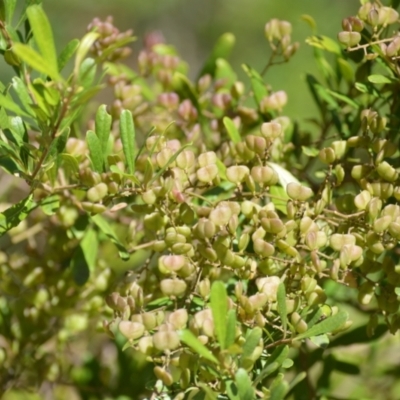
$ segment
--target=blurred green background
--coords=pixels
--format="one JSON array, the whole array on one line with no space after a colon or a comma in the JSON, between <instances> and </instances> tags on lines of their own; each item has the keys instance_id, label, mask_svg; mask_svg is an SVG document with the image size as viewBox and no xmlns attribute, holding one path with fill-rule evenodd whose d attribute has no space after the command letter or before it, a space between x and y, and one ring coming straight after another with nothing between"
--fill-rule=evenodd
<instances>
[{"instance_id":1,"label":"blurred green background","mask_svg":"<svg viewBox=\"0 0 400 400\"><path fill-rule=\"evenodd\" d=\"M236 45L230 60L241 78L245 79L240 65L245 62L260 71L267 62L270 50L264 35L264 24L272 18L285 19L293 24L293 40L301 43L299 51L289 63L269 70L267 80L274 90L286 90L289 96L289 102L284 112L292 118L298 119L312 116L314 109L305 82L305 73L318 74L312 55L313 49L305 43L305 38L311 34L311 28L300 18L304 14L309 14L316 20L319 34L335 37L341 28L341 20L345 17L356 13L360 3L356 0L183 0L44 0L44 6L56 29L56 38L59 51L72 38L81 37L92 18L97 16L102 19L109 15L114 16L114 23L120 30L133 29L138 40L134 45L134 52L129 62L133 66L145 34L155 30L161 31L168 42L176 46L183 59L190 65L190 76L195 77L218 37L225 32L232 32L236 37Z\"/></svg>"}]
</instances>

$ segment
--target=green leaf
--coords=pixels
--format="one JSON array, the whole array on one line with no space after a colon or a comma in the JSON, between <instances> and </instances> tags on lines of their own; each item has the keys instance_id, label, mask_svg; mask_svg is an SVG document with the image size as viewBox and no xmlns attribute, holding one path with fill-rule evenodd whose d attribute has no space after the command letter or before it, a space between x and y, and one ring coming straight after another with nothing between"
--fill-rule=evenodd
<instances>
[{"instance_id":1,"label":"green leaf","mask_svg":"<svg viewBox=\"0 0 400 400\"><path fill-rule=\"evenodd\" d=\"M341 49L339 44L334 40L326 36L320 35L317 36L315 35L306 39L306 43L314 47L325 50L332 53L339 55L341 54Z\"/></svg>"},{"instance_id":2,"label":"green leaf","mask_svg":"<svg viewBox=\"0 0 400 400\"><path fill-rule=\"evenodd\" d=\"M29 117L29 114L28 114L21 109L10 97L4 96L4 95L0 93L0 106L8 110L13 112L19 116L22 116Z\"/></svg>"},{"instance_id":3,"label":"green leaf","mask_svg":"<svg viewBox=\"0 0 400 400\"><path fill-rule=\"evenodd\" d=\"M50 196L45 198L41 201L40 201L39 205L41 209L45 214L49 216L54 215L54 214L60 207L60 197L57 195L52 195Z\"/></svg>"},{"instance_id":4,"label":"green leaf","mask_svg":"<svg viewBox=\"0 0 400 400\"><path fill-rule=\"evenodd\" d=\"M180 340L190 347L198 354L208 360L218 365L218 361L210 351L195 337L191 331L187 330L182 330L178 332L180 339Z\"/></svg>"},{"instance_id":5,"label":"green leaf","mask_svg":"<svg viewBox=\"0 0 400 400\"><path fill-rule=\"evenodd\" d=\"M120 117L120 133L123 149L123 150L128 168L128 172L133 175L135 171L135 149L136 145L135 140L135 131L133 119L131 112L127 110L122 110Z\"/></svg>"},{"instance_id":6,"label":"green leaf","mask_svg":"<svg viewBox=\"0 0 400 400\"><path fill-rule=\"evenodd\" d=\"M258 327L254 327L250 332L247 332L246 336L246 340L244 344L243 345L243 350L241 358L243 360L251 355L259 344L262 334L262 329Z\"/></svg>"},{"instance_id":7,"label":"green leaf","mask_svg":"<svg viewBox=\"0 0 400 400\"><path fill-rule=\"evenodd\" d=\"M82 39L79 44L76 54L74 67L74 71L75 75L78 75L80 67L81 64L90 49L94 42L98 39L100 35L98 33L94 32L88 32Z\"/></svg>"},{"instance_id":8,"label":"green leaf","mask_svg":"<svg viewBox=\"0 0 400 400\"><path fill-rule=\"evenodd\" d=\"M218 173L220 177L221 178L226 181L227 180L226 173L226 167L224 163L218 158L217 159L216 164L218 169Z\"/></svg>"},{"instance_id":9,"label":"green leaf","mask_svg":"<svg viewBox=\"0 0 400 400\"><path fill-rule=\"evenodd\" d=\"M315 157L319 155L319 150L318 148L312 147L302 146L302 150L304 155L311 157Z\"/></svg>"},{"instance_id":10,"label":"green leaf","mask_svg":"<svg viewBox=\"0 0 400 400\"><path fill-rule=\"evenodd\" d=\"M46 62L48 68L52 71L58 71L57 58L51 26L47 17L45 13L40 5L33 5L28 7L26 11L33 34L36 42L41 54Z\"/></svg>"},{"instance_id":11,"label":"green leaf","mask_svg":"<svg viewBox=\"0 0 400 400\"><path fill-rule=\"evenodd\" d=\"M10 25L12 21L13 16L16 5L17 0L0 0L0 18L1 20L6 22L7 25Z\"/></svg>"},{"instance_id":12,"label":"green leaf","mask_svg":"<svg viewBox=\"0 0 400 400\"><path fill-rule=\"evenodd\" d=\"M86 135L86 140L94 170L100 173L104 172L103 171L103 161L101 144L97 135L93 131L89 130Z\"/></svg>"},{"instance_id":13,"label":"green leaf","mask_svg":"<svg viewBox=\"0 0 400 400\"><path fill-rule=\"evenodd\" d=\"M393 82L390 79L383 75L378 74L374 74L369 76L368 77L368 81L372 83L379 84L384 84Z\"/></svg>"},{"instance_id":14,"label":"green leaf","mask_svg":"<svg viewBox=\"0 0 400 400\"><path fill-rule=\"evenodd\" d=\"M255 386L279 368L287 357L289 352L289 347L286 345L281 345L276 348L273 352L271 356L267 359L266 364L259 374L257 376L254 381Z\"/></svg>"},{"instance_id":15,"label":"green leaf","mask_svg":"<svg viewBox=\"0 0 400 400\"><path fill-rule=\"evenodd\" d=\"M234 381L230 380L229 380L225 382L226 386L226 390L229 398L229 400L241 400L238 393L238 389Z\"/></svg>"},{"instance_id":16,"label":"green leaf","mask_svg":"<svg viewBox=\"0 0 400 400\"><path fill-rule=\"evenodd\" d=\"M299 183L300 183L296 177L287 170L279 165L275 163L271 162L267 162L267 166L268 165L273 169L274 169L278 176L280 185L285 189L288 184L292 182Z\"/></svg>"},{"instance_id":17,"label":"green leaf","mask_svg":"<svg viewBox=\"0 0 400 400\"><path fill-rule=\"evenodd\" d=\"M97 65L94 59L92 58L87 58L85 59L84 59L80 66L78 78L79 84L85 88L91 88L92 85L96 75L96 71Z\"/></svg>"},{"instance_id":18,"label":"green leaf","mask_svg":"<svg viewBox=\"0 0 400 400\"><path fill-rule=\"evenodd\" d=\"M337 59L339 70L341 74L347 82L351 83L354 82L355 77L355 73L350 63L346 60L342 58Z\"/></svg>"},{"instance_id":19,"label":"green leaf","mask_svg":"<svg viewBox=\"0 0 400 400\"><path fill-rule=\"evenodd\" d=\"M129 260L130 256L125 247L120 241L114 232L109 224L104 218L99 215L94 215L96 216L91 216L91 219L97 226L113 243L117 248L119 250L119 254L121 258L121 259L126 260L124 261Z\"/></svg>"},{"instance_id":20,"label":"green leaf","mask_svg":"<svg viewBox=\"0 0 400 400\"><path fill-rule=\"evenodd\" d=\"M247 372L243 368L239 368L235 375L235 380L238 390L238 392L240 400L253 400L255 399L255 395L254 390L252 386L252 382Z\"/></svg>"},{"instance_id":21,"label":"green leaf","mask_svg":"<svg viewBox=\"0 0 400 400\"><path fill-rule=\"evenodd\" d=\"M14 77L12 80L12 86L14 90L18 96L24 109L32 116L34 116L35 115L31 108L32 100L30 96L27 88L24 82L18 77Z\"/></svg>"},{"instance_id":22,"label":"green leaf","mask_svg":"<svg viewBox=\"0 0 400 400\"><path fill-rule=\"evenodd\" d=\"M66 153L61 153L63 154L60 154L64 168L65 172L68 177L72 177L79 172L79 165L78 161L75 157L70 154Z\"/></svg>"},{"instance_id":23,"label":"green leaf","mask_svg":"<svg viewBox=\"0 0 400 400\"><path fill-rule=\"evenodd\" d=\"M53 69L53 66L48 64L47 60L29 46L21 43L14 43L13 50L20 59L25 62L31 67L37 71L57 81L62 80L58 72L57 68Z\"/></svg>"},{"instance_id":24,"label":"green leaf","mask_svg":"<svg viewBox=\"0 0 400 400\"><path fill-rule=\"evenodd\" d=\"M235 36L231 33L226 33L219 37L219 38L215 44L213 49L211 53L200 72L199 77L209 74L214 77L216 66L216 61L221 58L226 59L228 58L234 46L235 42Z\"/></svg>"},{"instance_id":25,"label":"green leaf","mask_svg":"<svg viewBox=\"0 0 400 400\"><path fill-rule=\"evenodd\" d=\"M241 137L239 132L234 123L229 117L224 117L223 120L223 122L229 136L233 143L238 143L241 141Z\"/></svg>"},{"instance_id":26,"label":"green leaf","mask_svg":"<svg viewBox=\"0 0 400 400\"><path fill-rule=\"evenodd\" d=\"M277 378L275 378L275 379L271 385L270 390L270 395L269 400L283 400L285 397L289 386L287 382L283 380L283 374L278 374Z\"/></svg>"},{"instance_id":27,"label":"green leaf","mask_svg":"<svg viewBox=\"0 0 400 400\"><path fill-rule=\"evenodd\" d=\"M355 109L357 109L359 108L359 104L347 96L341 94L331 90L327 89L326 90L327 92L335 98L344 102L349 105Z\"/></svg>"},{"instance_id":28,"label":"green leaf","mask_svg":"<svg viewBox=\"0 0 400 400\"><path fill-rule=\"evenodd\" d=\"M348 346L353 344L357 344L368 343L381 337L388 332L388 328L386 324L379 324L375 330L375 334L372 338L368 336L367 330L365 324L359 327L343 333L343 334L332 339L330 344L330 348L337 346Z\"/></svg>"},{"instance_id":29,"label":"green leaf","mask_svg":"<svg viewBox=\"0 0 400 400\"><path fill-rule=\"evenodd\" d=\"M215 281L212 285L211 289L210 300L210 304L212 312L214 323L216 336L221 349L224 350L226 347L226 337L227 331L226 318L228 310L228 299L226 289L224 283L220 281Z\"/></svg>"},{"instance_id":30,"label":"green leaf","mask_svg":"<svg viewBox=\"0 0 400 400\"><path fill-rule=\"evenodd\" d=\"M80 248L81 246L86 261L89 269L92 271L95 269L99 245L96 232L92 229L88 229L80 243Z\"/></svg>"},{"instance_id":31,"label":"green leaf","mask_svg":"<svg viewBox=\"0 0 400 400\"><path fill-rule=\"evenodd\" d=\"M106 161L108 155L107 153L110 134L112 121L112 117L108 114L106 109L106 105L101 105L98 109L96 114L95 121L95 132L100 141L101 149L103 156L104 161Z\"/></svg>"},{"instance_id":32,"label":"green leaf","mask_svg":"<svg viewBox=\"0 0 400 400\"><path fill-rule=\"evenodd\" d=\"M253 92L256 103L258 107L263 98L267 96L268 94L267 88L265 83L263 79L259 73L255 70L247 65L243 64L242 67L243 69L249 77L250 79Z\"/></svg>"},{"instance_id":33,"label":"green leaf","mask_svg":"<svg viewBox=\"0 0 400 400\"><path fill-rule=\"evenodd\" d=\"M323 348L327 348L330 342L329 337L326 334L322 335L314 336L310 337L310 341L316 345L317 346Z\"/></svg>"},{"instance_id":34,"label":"green leaf","mask_svg":"<svg viewBox=\"0 0 400 400\"><path fill-rule=\"evenodd\" d=\"M179 72L175 72L173 76L172 83L173 90L179 95L181 99L190 99L194 107L199 111L200 111L198 100L198 96L195 88L190 80L183 74Z\"/></svg>"},{"instance_id":35,"label":"green leaf","mask_svg":"<svg viewBox=\"0 0 400 400\"><path fill-rule=\"evenodd\" d=\"M199 383L198 385L206 395L205 399L203 400L217 400L218 398L218 394L213 391L207 384L203 383Z\"/></svg>"},{"instance_id":36,"label":"green leaf","mask_svg":"<svg viewBox=\"0 0 400 400\"><path fill-rule=\"evenodd\" d=\"M289 392L298 384L307 377L307 372L303 371L299 373L295 376L295 377L290 383L288 388L288 392Z\"/></svg>"},{"instance_id":37,"label":"green leaf","mask_svg":"<svg viewBox=\"0 0 400 400\"><path fill-rule=\"evenodd\" d=\"M216 61L216 66L215 79L221 82L223 82L223 87L229 89L237 80L237 76L231 66L226 60L222 58L218 58Z\"/></svg>"},{"instance_id":38,"label":"green leaf","mask_svg":"<svg viewBox=\"0 0 400 400\"><path fill-rule=\"evenodd\" d=\"M347 321L348 317L347 312L342 311L334 315L313 326L307 331L295 337L293 340L299 340L313 336L321 335L327 333L331 332L337 329L343 325Z\"/></svg>"},{"instance_id":39,"label":"green leaf","mask_svg":"<svg viewBox=\"0 0 400 400\"><path fill-rule=\"evenodd\" d=\"M86 283L90 276L90 272L88 264L83 251L82 247L80 245L76 248L71 261L71 265L72 275L74 280L77 285L81 286Z\"/></svg>"},{"instance_id":40,"label":"green leaf","mask_svg":"<svg viewBox=\"0 0 400 400\"><path fill-rule=\"evenodd\" d=\"M236 311L232 309L228 311L228 312L226 320L226 332L225 347L228 348L235 342L236 332Z\"/></svg>"},{"instance_id":41,"label":"green leaf","mask_svg":"<svg viewBox=\"0 0 400 400\"><path fill-rule=\"evenodd\" d=\"M15 227L28 216L30 212L34 210L38 205L32 200L34 195L30 194L29 196L0 213L0 237L6 233L6 232Z\"/></svg>"},{"instance_id":42,"label":"green leaf","mask_svg":"<svg viewBox=\"0 0 400 400\"><path fill-rule=\"evenodd\" d=\"M57 60L58 70L59 72L63 70L63 69L71 58L78 48L80 43L78 39L72 39L66 46L59 55Z\"/></svg>"},{"instance_id":43,"label":"green leaf","mask_svg":"<svg viewBox=\"0 0 400 400\"><path fill-rule=\"evenodd\" d=\"M285 286L283 282L281 282L278 287L277 296L277 309L282 323L282 327L284 331L284 338L286 338L287 321L287 317L286 296L286 291Z\"/></svg>"},{"instance_id":44,"label":"green leaf","mask_svg":"<svg viewBox=\"0 0 400 400\"><path fill-rule=\"evenodd\" d=\"M271 186L269 191L272 196L271 200L277 210L281 211L282 213L286 215L287 213L287 201L289 200L289 196L287 194L286 189L280 186L274 185L275 186Z\"/></svg>"}]
</instances>

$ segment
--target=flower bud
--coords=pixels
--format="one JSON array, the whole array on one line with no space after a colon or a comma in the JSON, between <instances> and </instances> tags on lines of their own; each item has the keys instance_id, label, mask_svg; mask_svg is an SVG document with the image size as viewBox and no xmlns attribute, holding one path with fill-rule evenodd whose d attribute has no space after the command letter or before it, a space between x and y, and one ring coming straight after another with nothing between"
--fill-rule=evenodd
<instances>
[{"instance_id":1,"label":"flower bud","mask_svg":"<svg viewBox=\"0 0 400 400\"><path fill-rule=\"evenodd\" d=\"M336 157L335 151L332 148L328 147L329 148L324 148L320 150L319 155L319 159L323 162L327 164L331 164L335 161Z\"/></svg>"},{"instance_id":2,"label":"flower bud","mask_svg":"<svg viewBox=\"0 0 400 400\"><path fill-rule=\"evenodd\" d=\"M108 193L108 187L105 183L101 182L88 190L87 195L88 200L93 203L96 203L102 200Z\"/></svg>"},{"instance_id":3,"label":"flower bud","mask_svg":"<svg viewBox=\"0 0 400 400\"><path fill-rule=\"evenodd\" d=\"M307 324L301 317L297 312L295 312L291 314L291 322L295 330L299 333L303 333L307 331L308 330L308 326Z\"/></svg>"},{"instance_id":4,"label":"flower bud","mask_svg":"<svg viewBox=\"0 0 400 400\"><path fill-rule=\"evenodd\" d=\"M119 330L123 336L127 338L129 340L134 340L139 338L144 335L145 329L144 325L138 322L126 321L121 321L118 326Z\"/></svg>"},{"instance_id":5,"label":"flower bud","mask_svg":"<svg viewBox=\"0 0 400 400\"><path fill-rule=\"evenodd\" d=\"M185 293L187 288L187 284L183 280L175 279L165 279L160 282L160 288L162 292L165 296L173 296L180 297Z\"/></svg>"},{"instance_id":6,"label":"flower bud","mask_svg":"<svg viewBox=\"0 0 400 400\"><path fill-rule=\"evenodd\" d=\"M231 182L235 184L239 184L240 183L248 176L250 172L248 167L246 166L241 165L237 166L232 166L228 168L227 167L226 173L227 179Z\"/></svg>"},{"instance_id":7,"label":"flower bud","mask_svg":"<svg viewBox=\"0 0 400 400\"><path fill-rule=\"evenodd\" d=\"M260 155L263 155L267 146L267 144L266 140L262 137L253 135L247 135L245 139L247 147L251 150Z\"/></svg>"},{"instance_id":8,"label":"flower bud","mask_svg":"<svg viewBox=\"0 0 400 400\"><path fill-rule=\"evenodd\" d=\"M310 198L313 194L312 190L296 182L291 182L287 185L286 189L287 193L290 198L294 200L305 201Z\"/></svg>"},{"instance_id":9,"label":"flower bud","mask_svg":"<svg viewBox=\"0 0 400 400\"><path fill-rule=\"evenodd\" d=\"M339 42L345 45L349 48L357 45L361 40L361 36L359 32L353 32L341 31L343 32L339 32L338 37Z\"/></svg>"},{"instance_id":10,"label":"flower bud","mask_svg":"<svg viewBox=\"0 0 400 400\"><path fill-rule=\"evenodd\" d=\"M197 177L200 182L209 184L217 177L218 173L218 169L216 165L215 164L211 164L197 170L196 173Z\"/></svg>"},{"instance_id":11,"label":"flower bud","mask_svg":"<svg viewBox=\"0 0 400 400\"><path fill-rule=\"evenodd\" d=\"M275 249L273 245L261 239L257 239L253 241L253 246L255 253L264 258L267 257L274 255Z\"/></svg>"},{"instance_id":12,"label":"flower bud","mask_svg":"<svg viewBox=\"0 0 400 400\"><path fill-rule=\"evenodd\" d=\"M168 330L170 329L166 330L160 330L153 335L153 344L156 349L161 351L172 350L176 349L180 344L179 336L178 335L174 330Z\"/></svg>"},{"instance_id":13,"label":"flower bud","mask_svg":"<svg viewBox=\"0 0 400 400\"><path fill-rule=\"evenodd\" d=\"M283 132L281 124L280 124L276 122L266 122L261 125L261 134L264 138L269 139L275 139L281 136Z\"/></svg>"}]
</instances>

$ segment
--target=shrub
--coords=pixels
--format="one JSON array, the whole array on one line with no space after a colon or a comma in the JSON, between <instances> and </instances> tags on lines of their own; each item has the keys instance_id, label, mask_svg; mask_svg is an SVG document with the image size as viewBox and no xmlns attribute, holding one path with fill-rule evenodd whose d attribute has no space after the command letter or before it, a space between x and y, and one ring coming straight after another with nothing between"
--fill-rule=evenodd
<instances>
[{"instance_id":1,"label":"shrub","mask_svg":"<svg viewBox=\"0 0 400 400\"><path fill-rule=\"evenodd\" d=\"M286 93L265 83L264 76L273 65L289 61L299 46L291 38L291 23L274 19L265 25L265 36L273 52L262 73L244 64L250 87L240 81L227 60L235 39L231 33L220 37L196 80L187 78L187 65L159 35L150 35L138 56L138 71L122 63L131 50L126 46L135 39L130 31L121 34L110 20L94 19L82 40L71 40L60 54L56 52L51 26L40 4L26 6L17 25L11 24L15 2L1 2L1 51L5 60L16 72L11 82L0 86L0 160L4 177L18 177L22 201L10 192L0 217L2 281L0 352L3 390L13 387L34 388L46 382L72 385L87 397L87 384L95 385L110 396L142 394L151 398L204 399L306 398L333 394L328 382L335 358L330 352L316 384L309 369L324 357L321 349L367 341L399 330L400 266L399 262L400 206L398 132L399 36L390 30L399 22L396 8L363 1L357 16L345 18L337 40L315 34L306 40L313 48L322 79L307 75L307 81L319 112L311 133L282 113L288 99ZM91 346L91 352L106 355L109 344L100 332L105 332L118 343L119 352L110 364L82 356L81 346ZM124 386L131 376L111 369L146 361L148 367L136 389ZM92 114L87 105L104 87L106 82L114 89L114 100ZM350 329L355 309L366 316L357 329ZM337 368L351 375L356 366L336 359ZM115 279L113 271L128 270L122 279ZM314 19L304 15L306 22L316 31ZM304 354L309 354L304 368L301 364Z\"/></svg>"}]
</instances>

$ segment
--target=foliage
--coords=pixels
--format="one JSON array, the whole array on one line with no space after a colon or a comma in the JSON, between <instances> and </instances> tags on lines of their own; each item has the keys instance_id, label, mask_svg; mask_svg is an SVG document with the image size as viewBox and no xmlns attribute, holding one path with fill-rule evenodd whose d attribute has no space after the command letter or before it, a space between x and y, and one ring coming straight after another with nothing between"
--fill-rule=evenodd
<instances>
[{"instance_id":1,"label":"foliage","mask_svg":"<svg viewBox=\"0 0 400 400\"><path fill-rule=\"evenodd\" d=\"M388 332L394 335L399 329L400 264L398 243L400 238L399 117L398 97L400 38L391 31L399 21L396 2L390 6L363 1L357 17L344 18L338 41L317 34L315 20L304 15L314 34L306 40L313 49L322 77L306 76L320 114L310 122L317 128L311 133L282 113L288 100L285 91L273 91L263 78L272 66L289 61L300 45L291 39L291 23L274 19L265 25L265 36L273 52L262 73L244 64L249 86L239 81L227 59L236 39L232 34L222 35L195 81L188 79L188 66L158 33L149 35L138 57L138 71L121 62L131 52L127 45L135 39L130 31L121 34L111 21L94 19L82 40L73 40L58 54L50 24L39 2L27 2L17 23L13 23L16 1L0 1L0 48L5 60L15 71L14 79L0 87L0 162L4 177L18 177L28 185L23 196L8 198L0 215L1 255L0 348L2 391L12 388L35 389L51 382L57 387L73 386L83 399L142 395L152 399L310 399L336 395L330 380L335 371L357 376L361 369L349 360L340 359L334 347L370 342ZM99 106L94 114L89 105L108 82L114 93L113 104ZM134 386L127 365L147 365ZM82 355L82 346L89 346L98 357ZM321 361L325 361L317 378L310 370ZM128 272L118 281L112 272L122 269ZM114 348L104 332L118 344Z\"/></svg>"}]
</instances>

